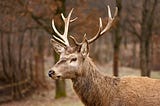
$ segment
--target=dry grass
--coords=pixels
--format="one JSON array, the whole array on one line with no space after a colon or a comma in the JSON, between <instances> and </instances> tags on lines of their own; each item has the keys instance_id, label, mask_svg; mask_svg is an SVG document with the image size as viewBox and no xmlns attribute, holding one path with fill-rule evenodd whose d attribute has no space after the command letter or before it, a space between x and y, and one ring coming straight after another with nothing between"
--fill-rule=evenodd
<instances>
[{"instance_id":1,"label":"dry grass","mask_svg":"<svg viewBox=\"0 0 160 106\"><path fill-rule=\"evenodd\" d=\"M119 75L120 77L127 76L140 76L141 74L139 69L135 69L127 67L120 67L119 70ZM98 68L103 72L108 74L106 75L108 75L112 76L112 72L113 68L112 70L112 64L105 64L101 65L98 65ZM156 71L152 70L151 73L151 78L153 78L160 79L160 71Z\"/></svg>"},{"instance_id":2,"label":"dry grass","mask_svg":"<svg viewBox=\"0 0 160 106\"><path fill-rule=\"evenodd\" d=\"M35 92L35 93L28 97L20 101L13 101L6 103L0 104L0 106L83 106L83 105L76 95L74 94L73 90L70 89L71 87L68 88L69 84L68 80L67 83L67 90L68 96L66 98L56 99L54 98L55 92L54 87L53 89L45 90L39 90Z\"/></svg>"}]
</instances>

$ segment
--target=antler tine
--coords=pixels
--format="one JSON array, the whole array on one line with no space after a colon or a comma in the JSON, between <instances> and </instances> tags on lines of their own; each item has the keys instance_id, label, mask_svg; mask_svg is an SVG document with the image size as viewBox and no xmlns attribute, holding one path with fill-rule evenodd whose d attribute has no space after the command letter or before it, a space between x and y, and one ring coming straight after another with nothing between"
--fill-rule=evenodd
<instances>
[{"instance_id":1,"label":"antler tine","mask_svg":"<svg viewBox=\"0 0 160 106\"><path fill-rule=\"evenodd\" d=\"M72 12L73 12L73 7L72 9L69 13L68 17L67 18L63 17L65 18L63 19L65 24L65 28L63 36L64 36L65 40L67 40L68 44L69 43L67 38L69 25L70 20Z\"/></svg>"},{"instance_id":2,"label":"antler tine","mask_svg":"<svg viewBox=\"0 0 160 106\"><path fill-rule=\"evenodd\" d=\"M54 40L65 46L67 45L64 43L64 41L61 41L63 40L55 36L53 36Z\"/></svg>"},{"instance_id":3,"label":"antler tine","mask_svg":"<svg viewBox=\"0 0 160 106\"><path fill-rule=\"evenodd\" d=\"M73 22L79 18L77 17L73 18L75 19L70 20L70 22ZM65 18L62 12L61 15L61 16L64 21L65 19Z\"/></svg>"},{"instance_id":4,"label":"antler tine","mask_svg":"<svg viewBox=\"0 0 160 106\"><path fill-rule=\"evenodd\" d=\"M110 8L111 7L107 6L108 10L108 14L109 18L108 17L108 22L104 29L102 31L103 26L102 25L102 21L100 17L99 20L99 29L97 33L92 39L88 40L88 42L89 44L93 42L101 36L107 31L111 28L112 24L115 19L115 17L116 17L118 12L118 8L116 7L115 13L113 19L111 13Z\"/></svg>"},{"instance_id":5,"label":"antler tine","mask_svg":"<svg viewBox=\"0 0 160 106\"><path fill-rule=\"evenodd\" d=\"M118 11L118 10L117 6L115 12L113 19L112 17L109 5L108 8L108 14L109 18L108 19L108 23L101 33L99 34L103 34L104 33L111 28L112 24L112 23L117 15Z\"/></svg>"},{"instance_id":6,"label":"antler tine","mask_svg":"<svg viewBox=\"0 0 160 106\"><path fill-rule=\"evenodd\" d=\"M71 19L71 15L73 11L73 8L69 13L68 17L66 19L62 13L61 16L63 20L65 25L64 30L64 31L63 35L59 33L55 26L54 20L52 20L52 25L53 29L57 35L57 36L53 35L53 37L56 41L60 42L64 45L66 46L70 46L69 43L67 36L68 34L69 23L74 21L78 18L77 17L71 20L70 17ZM58 35L60 37L57 37Z\"/></svg>"},{"instance_id":7,"label":"antler tine","mask_svg":"<svg viewBox=\"0 0 160 106\"><path fill-rule=\"evenodd\" d=\"M88 42L89 44L93 42L100 37L100 35L102 28L102 21L100 17L99 20L99 28L97 33L92 39L88 40Z\"/></svg>"},{"instance_id":8,"label":"antler tine","mask_svg":"<svg viewBox=\"0 0 160 106\"><path fill-rule=\"evenodd\" d=\"M75 19L70 20L70 22L73 22L79 18L77 17L73 18Z\"/></svg>"},{"instance_id":9,"label":"antler tine","mask_svg":"<svg viewBox=\"0 0 160 106\"><path fill-rule=\"evenodd\" d=\"M73 41L76 46L81 46L82 45L82 41L80 44L73 36L70 36L70 37ZM86 32L83 37L83 40L86 39Z\"/></svg>"},{"instance_id":10,"label":"antler tine","mask_svg":"<svg viewBox=\"0 0 160 106\"><path fill-rule=\"evenodd\" d=\"M72 36L69 37L73 40L73 41L76 46L79 46L83 44L81 43L80 43Z\"/></svg>"},{"instance_id":11,"label":"antler tine","mask_svg":"<svg viewBox=\"0 0 160 106\"><path fill-rule=\"evenodd\" d=\"M52 27L56 34L60 37L62 36L58 31L55 26L54 21L54 19L52 19ZM53 34L53 36L54 36L54 35Z\"/></svg>"}]
</instances>

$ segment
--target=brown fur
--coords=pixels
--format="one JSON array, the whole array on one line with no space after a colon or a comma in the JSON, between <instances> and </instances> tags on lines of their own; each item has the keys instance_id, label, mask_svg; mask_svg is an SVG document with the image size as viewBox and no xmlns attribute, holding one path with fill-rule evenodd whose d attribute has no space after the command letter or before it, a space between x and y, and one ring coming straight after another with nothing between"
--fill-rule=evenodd
<instances>
[{"instance_id":1,"label":"brown fur","mask_svg":"<svg viewBox=\"0 0 160 106\"><path fill-rule=\"evenodd\" d=\"M60 51L61 52L60 56L60 60L53 66L49 72L49 76L54 79L60 79L58 78L68 79L72 79L73 85L73 87L76 93L80 98L85 105L86 106L160 106L160 80L153 79L145 77L121 77L123 78L112 77L105 75L99 72L97 68L89 57L88 48L87 42L84 42L78 52L76 48L66 48L64 49L61 47L54 45L57 49L55 49Z\"/></svg>"},{"instance_id":2,"label":"brown fur","mask_svg":"<svg viewBox=\"0 0 160 106\"><path fill-rule=\"evenodd\" d=\"M84 62L80 70L82 75L76 78L72 79L73 83L73 87L75 91L85 105L86 106L160 106L160 80L153 79L145 77L128 77L118 78L114 77L106 76L100 73L94 64L90 59L91 58L87 57Z\"/></svg>"}]
</instances>

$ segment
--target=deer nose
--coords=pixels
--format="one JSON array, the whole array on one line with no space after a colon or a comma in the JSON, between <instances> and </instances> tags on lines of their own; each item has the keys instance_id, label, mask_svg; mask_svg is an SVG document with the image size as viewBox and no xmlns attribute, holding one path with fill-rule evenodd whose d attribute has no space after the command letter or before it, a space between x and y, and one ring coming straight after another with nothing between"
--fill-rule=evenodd
<instances>
[{"instance_id":1,"label":"deer nose","mask_svg":"<svg viewBox=\"0 0 160 106\"><path fill-rule=\"evenodd\" d=\"M52 73L54 76L55 72L54 70L50 70L48 73L48 76L51 77L52 77Z\"/></svg>"}]
</instances>

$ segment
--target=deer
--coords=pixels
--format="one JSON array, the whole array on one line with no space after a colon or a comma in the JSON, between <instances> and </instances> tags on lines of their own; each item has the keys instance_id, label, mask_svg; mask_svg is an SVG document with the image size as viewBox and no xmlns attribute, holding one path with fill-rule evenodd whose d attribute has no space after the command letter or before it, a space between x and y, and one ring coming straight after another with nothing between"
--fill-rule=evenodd
<instances>
[{"instance_id":1,"label":"deer","mask_svg":"<svg viewBox=\"0 0 160 106\"><path fill-rule=\"evenodd\" d=\"M99 26L98 31L93 38L87 40L86 33L83 37L83 38L82 42L78 42L73 36L69 36L73 41L74 45L75 46L71 46L69 42L68 36L68 34L69 24L77 19L77 17L73 19L71 19L71 15L73 11L73 8L69 13L67 17L65 17L62 13L61 16L64 22L64 33L62 34L56 29L54 19L52 21L52 26L55 33L51 39L51 43L56 52L60 55L59 60L53 67L51 67L48 73L49 77L50 77L55 80L64 79L71 79L71 80L73 84L73 89L80 99L85 106L160 106L160 80L146 77L134 77L128 76L120 77L110 76L101 72L97 67L89 56L89 44L93 43L95 41L105 33L111 29L116 18L118 12L118 8L116 6L116 9L113 17L112 17L109 5L108 8L108 24L103 27L101 18L99 18Z\"/></svg>"}]
</instances>

